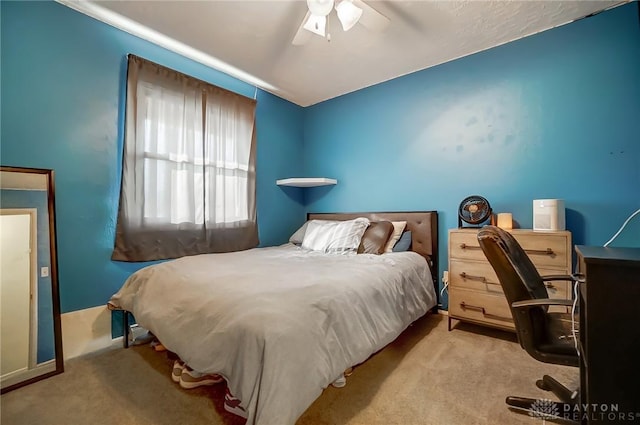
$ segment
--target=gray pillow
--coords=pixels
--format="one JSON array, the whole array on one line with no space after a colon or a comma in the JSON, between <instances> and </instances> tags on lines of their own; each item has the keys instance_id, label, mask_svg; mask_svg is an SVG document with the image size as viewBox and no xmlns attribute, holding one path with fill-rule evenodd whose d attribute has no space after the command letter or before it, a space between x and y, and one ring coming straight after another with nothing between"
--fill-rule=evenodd
<instances>
[{"instance_id":1,"label":"gray pillow","mask_svg":"<svg viewBox=\"0 0 640 425\"><path fill-rule=\"evenodd\" d=\"M304 238L309 221L307 221L289 238L289 242L297 245L301 245Z\"/></svg>"}]
</instances>

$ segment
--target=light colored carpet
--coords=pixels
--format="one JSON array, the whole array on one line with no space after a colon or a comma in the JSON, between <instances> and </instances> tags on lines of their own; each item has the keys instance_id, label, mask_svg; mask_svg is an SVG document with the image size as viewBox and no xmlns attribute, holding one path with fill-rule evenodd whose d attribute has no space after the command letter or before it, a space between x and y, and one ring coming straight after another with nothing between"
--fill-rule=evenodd
<instances>
[{"instance_id":1,"label":"light colored carpet","mask_svg":"<svg viewBox=\"0 0 640 425\"><path fill-rule=\"evenodd\" d=\"M447 332L447 316L429 315L417 321L394 342L354 370L345 387L340 389L329 387L298 421L298 425L413 425L534 424L540 422L528 416L509 411L504 403L505 395L515 395L549 399L549 394L535 388L535 381L545 373L552 375L564 383L576 383L578 369L539 363L528 356L518 345L513 334L460 323L453 331ZM68 361L65 373L3 395L0 400L2 425L180 425L239 425L244 422L223 409L224 384L184 391L170 379L172 361L163 353L157 353L147 345L126 349L115 349Z\"/></svg>"}]
</instances>

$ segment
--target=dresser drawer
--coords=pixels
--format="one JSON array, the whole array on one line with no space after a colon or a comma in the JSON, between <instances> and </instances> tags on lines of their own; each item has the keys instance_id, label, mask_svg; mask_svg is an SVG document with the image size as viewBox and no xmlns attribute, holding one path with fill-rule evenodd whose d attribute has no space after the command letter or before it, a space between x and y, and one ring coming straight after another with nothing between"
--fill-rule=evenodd
<instances>
[{"instance_id":1,"label":"dresser drawer","mask_svg":"<svg viewBox=\"0 0 640 425\"><path fill-rule=\"evenodd\" d=\"M565 281L547 281L545 284L549 299L572 299L572 286L571 282ZM571 307L557 306L549 307L549 311L556 312L567 313L571 311ZM557 270L537 269L542 276L549 275L559 274Z\"/></svg>"},{"instance_id":2,"label":"dresser drawer","mask_svg":"<svg viewBox=\"0 0 640 425\"><path fill-rule=\"evenodd\" d=\"M564 234L540 233L536 234L531 232L522 233L517 231L511 233L527 253L532 262L538 267L550 267L554 268L565 269L569 263L568 258L569 243L567 238ZM451 232L449 241L450 247L450 257L456 259L486 261L486 258L479 245L477 238L477 231L473 230L469 231L459 231Z\"/></svg>"},{"instance_id":3,"label":"dresser drawer","mask_svg":"<svg viewBox=\"0 0 640 425\"><path fill-rule=\"evenodd\" d=\"M450 288L450 294L449 315L454 318L457 318L489 324L509 329L515 329L512 318L510 309L504 296L485 293L471 290L456 288Z\"/></svg>"},{"instance_id":4,"label":"dresser drawer","mask_svg":"<svg viewBox=\"0 0 640 425\"><path fill-rule=\"evenodd\" d=\"M450 258L470 260L486 261L486 257L480 247L477 238L477 231L461 231L459 232L451 232L449 240L449 252Z\"/></svg>"},{"instance_id":5,"label":"dresser drawer","mask_svg":"<svg viewBox=\"0 0 640 425\"><path fill-rule=\"evenodd\" d=\"M500 283L491 265L487 262L478 262L454 260L450 260L449 282L450 287L470 289L502 295L503 291Z\"/></svg>"},{"instance_id":6,"label":"dresser drawer","mask_svg":"<svg viewBox=\"0 0 640 425\"><path fill-rule=\"evenodd\" d=\"M533 234L520 234L514 233L513 235L518 242L527 253L532 262L538 267L551 267L561 269L566 269L568 262L568 242L566 237L559 235L545 234L543 238Z\"/></svg>"},{"instance_id":7,"label":"dresser drawer","mask_svg":"<svg viewBox=\"0 0 640 425\"><path fill-rule=\"evenodd\" d=\"M502 287L492 266L487 262L468 262L456 260L450 260L449 283L450 287L457 288L470 289L497 295L503 295ZM550 281L545 283L549 298L564 299L571 299L571 286L570 282L564 281ZM557 270L536 268L541 276L559 274Z\"/></svg>"},{"instance_id":8,"label":"dresser drawer","mask_svg":"<svg viewBox=\"0 0 640 425\"><path fill-rule=\"evenodd\" d=\"M572 289L571 282L563 281L548 281L544 283L546 285L549 298L554 299L572 299ZM541 276L559 274L557 270L541 269L539 267L538 271Z\"/></svg>"}]
</instances>

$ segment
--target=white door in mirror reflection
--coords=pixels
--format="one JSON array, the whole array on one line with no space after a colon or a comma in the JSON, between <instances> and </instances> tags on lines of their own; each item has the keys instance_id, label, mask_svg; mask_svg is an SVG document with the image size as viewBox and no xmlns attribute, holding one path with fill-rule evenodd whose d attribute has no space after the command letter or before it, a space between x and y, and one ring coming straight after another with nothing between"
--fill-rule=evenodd
<instances>
[{"instance_id":1,"label":"white door in mirror reflection","mask_svg":"<svg viewBox=\"0 0 640 425\"><path fill-rule=\"evenodd\" d=\"M33 246L35 235L32 231L35 227L35 210L5 210L0 217L0 326L1 330L0 337L0 363L1 375L3 380L14 374L22 372L33 366L34 354L31 350L30 339L35 337L32 317L34 310L32 293L35 289L34 279L35 251Z\"/></svg>"}]
</instances>

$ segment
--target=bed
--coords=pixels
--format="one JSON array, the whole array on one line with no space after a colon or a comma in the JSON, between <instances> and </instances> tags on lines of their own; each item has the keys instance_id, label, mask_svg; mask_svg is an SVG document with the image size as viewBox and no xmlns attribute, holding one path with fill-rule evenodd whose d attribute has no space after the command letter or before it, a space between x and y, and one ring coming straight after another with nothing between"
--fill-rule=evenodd
<instances>
[{"instance_id":1,"label":"bed","mask_svg":"<svg viewBox=\"0 0 640 425\"><path fill-rule=\"evenodd\" d=\"M154 333L166 348L176 353L191 367L201 372L221 374L226 379L230 392L240 400L248 415L247 424L287 425L294 423L322 392L348 368L361 363L395 339L411 323L436 307L437 249L437 212L423 212L307 214L309 220L350 220L363 216L372 221L407 221L406 229L412 232L411 251L378 255L368 254L338 255L307 250L290 243L277 247L257 248L240 252L191 256L143 268L131 276L109 302L110 306L132 312L140 325Z\"/></svg>"}]
</instances>

